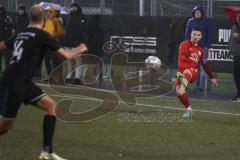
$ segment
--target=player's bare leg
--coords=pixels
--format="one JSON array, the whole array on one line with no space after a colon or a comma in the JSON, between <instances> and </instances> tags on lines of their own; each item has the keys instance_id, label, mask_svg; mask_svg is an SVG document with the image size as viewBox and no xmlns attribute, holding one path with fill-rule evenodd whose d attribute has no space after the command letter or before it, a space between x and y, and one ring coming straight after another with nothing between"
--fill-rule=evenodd
<instances>
[{"instance_id":1,"label":"player's bare leg","mask_svg":"<svg viewBox=\"0 0 240 160\"><path fill-rule=\"evenodd\" d=\"M53 151L52 142L55 128L56 120L56 112L55 114L56 105L57 105L55 101L50 97L46 95L45 95L38 101L36 105L40 108L44 110L46 113L43 120L43 149L39 157L40 160L67 160L59 156L55 153Z\"/></svg>"},{"instance_id":2,"label":"player's bare leg","mask_svg":"<svg viewBox=\"0 0 240 160\"><path fill-rule=\"evenodd\" d=\"M190 70L188 69L187 69L182 72L184 73L178 72L177 71L177 76L176 89L177 95L179 99L186 109L183 115L184 118L187 118L192 117L192 109L190 105L189 100L186 94L186 88L188 84L191 80L192 78L192 74Z\"/></svg>"},{"instance_id":3,"label":"player's bare leg","mask_svg":"<svg viewBox=\"0 0 240 160\"><path fill-rule=\"evenodd\" d=\"M1 136L7 133L12 127L14 123L15 119L16 118L7 118L0 116L0 136Z\"/></svg>"}]
</instances>

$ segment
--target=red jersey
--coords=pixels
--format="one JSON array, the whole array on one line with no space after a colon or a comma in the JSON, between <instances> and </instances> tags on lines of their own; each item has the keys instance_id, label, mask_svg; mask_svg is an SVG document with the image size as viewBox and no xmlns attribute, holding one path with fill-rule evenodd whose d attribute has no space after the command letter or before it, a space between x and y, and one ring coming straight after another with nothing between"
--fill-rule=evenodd
<instances>
[{"instance_id":1,"label":"red jersey","mask_svg":"<svg viewBox=\"0 0 240 160\"><path fill-rule=\"evenodd\" d=\"M198 69L198 65L199 61L201 61L204 57L204 52L202 48L198 46L193 45L190 40L186 40L181 43L179 48L178 63L178 69L180 70L193 68L191 69Z\"/></svg>"}]
</instances>

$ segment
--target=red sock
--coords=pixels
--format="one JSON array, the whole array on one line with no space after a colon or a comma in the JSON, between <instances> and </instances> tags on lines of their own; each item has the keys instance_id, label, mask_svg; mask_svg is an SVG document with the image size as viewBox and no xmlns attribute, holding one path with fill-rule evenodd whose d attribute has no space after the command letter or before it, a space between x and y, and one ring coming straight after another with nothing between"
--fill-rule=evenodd
<instances>
[{"instance_id":1,"label":"red sock","mask_svg":"<svg viewBox=\"0 0 240 160\"><path fill-rule=\"evenodd\" d=\"M185 93L181 95L178 95L178 97L181 102L184 106L186 108L188 108L190 106L188 96L187 98L186 93Z\"/></svg>"},{"instance_id":2,"label":"red sock","mask_svg":"<svg viewBox=\"0 0 240 160\"><path fill-rule=\"evenodd\" d=\"M190 82L192 78L192 75L189 73L187 72L183 74L185 79L189 80L187 81Z\"/></svg>"}]
</instances>

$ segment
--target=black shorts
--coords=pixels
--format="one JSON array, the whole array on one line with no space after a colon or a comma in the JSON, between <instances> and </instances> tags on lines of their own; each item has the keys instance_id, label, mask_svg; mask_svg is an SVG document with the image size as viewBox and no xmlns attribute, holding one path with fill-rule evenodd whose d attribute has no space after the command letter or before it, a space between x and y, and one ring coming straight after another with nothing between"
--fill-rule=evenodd
<instances>
[{"instance_id":1,"label":"black shorts","mask_svg":"<svg viewBox=\"0 0 240 160\"><path fill-rule=\"evenodd\" d=\"M8 79L3 77L0 81L0 115L1 115L6 118L15 118L20 107L22 103L35 105L37 101L45 95L46 95L46 92L33 83L31 80L20 79L16 80Z\"/></svg>"}]
</instances>

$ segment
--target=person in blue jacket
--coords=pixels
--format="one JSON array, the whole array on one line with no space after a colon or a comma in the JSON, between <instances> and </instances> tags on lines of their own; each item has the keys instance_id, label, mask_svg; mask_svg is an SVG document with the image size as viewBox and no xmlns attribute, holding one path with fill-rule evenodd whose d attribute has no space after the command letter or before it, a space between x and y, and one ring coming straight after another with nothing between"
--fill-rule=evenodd
<instances>
[{"instance_id":1,"label":"person in blue jacket","mask_svg":"<svg viewBox=\"0 0 240 160\"><path fill-rule=\"evenodd\" d=\"M202 6L195 6L192 12L192 17L187 21L185 34L185 38L189 40L190 38L191 29L197 26L202 28L202 38L199 43L200 47L201 47L204 49L205 55L204 61L207 61L208 55L208 51L210 47L211 49L212 37L212 31L211 26L208 21L207 18L205 18L204 10ZM196 82L196 86L194 90L195 91L204 91L205 84L207 77L207 76L200 64L199 66L199 70L198 77ZM207 89L210 90L210 85L207 85Z\"/></svg>"}]
</instances>

